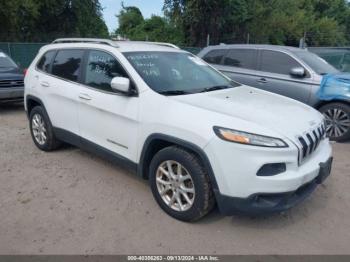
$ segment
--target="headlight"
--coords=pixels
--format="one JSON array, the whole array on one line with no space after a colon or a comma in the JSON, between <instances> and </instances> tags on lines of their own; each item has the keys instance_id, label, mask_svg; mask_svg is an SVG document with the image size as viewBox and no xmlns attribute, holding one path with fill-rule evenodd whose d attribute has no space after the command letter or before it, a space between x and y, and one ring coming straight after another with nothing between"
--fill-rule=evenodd
<instances>
[{"instance_id":1,"label":"headlight","mask_svg":"<svg viewBox=\"0 0 350 262\"><path fill-rule=\"evenodd\" d=\"M214 131L218 137L224 140L228 141L242 144L258 146L264 147L285 148L289 146L282 140L278 138L270 137L261 135L253 134L241 131L234 130L221 127L214 127Z\"/></svg>"}]
</instances>

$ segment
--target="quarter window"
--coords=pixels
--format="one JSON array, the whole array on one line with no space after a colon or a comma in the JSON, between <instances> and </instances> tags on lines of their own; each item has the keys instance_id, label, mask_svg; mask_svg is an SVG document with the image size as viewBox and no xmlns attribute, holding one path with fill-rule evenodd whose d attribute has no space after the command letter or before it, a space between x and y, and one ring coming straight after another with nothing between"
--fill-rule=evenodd
<instances>
[{"instance_id":1,"label":"quarter window","mask_svg":"<svg viewBox=\"0 0 350 262\"><path fill-rule=\"evenodd\" d=\"M54 56L56 51L49 51L45 53L39 61L37 65L37 68L45 72L50 72L50 66L52 62L52 60Z\"/></svg>"},{"instance_id":2,"label":"quarter window","mask_svg":"<svg viewBox=\"0 0 350 262\"><path fill-rule=\"evenodd\" d=\"M90 51L88 57L87 66L85 76L85 84L92 87L105 91L112 92L111 82L114 77L124 77L128 78L127 74L118 61L111 55L107 53L100 51Z\"/></svg>"},{"instance_id":3,"label":"quarter window","mask_svg":"<svg viewBox=\"0 0 350 262\"><path fill-rule=\"evenodd\" d=\"M292 68L298 67L302 67L295 59L284 53L280 52L265 50L263 50L261 54L261 66L260 64L261 71L279 74L289 75Z\"/></svg>"},{"instance_id":4,"label":"quarter window","mask_svg":"<svg viewBox=\"0 0 350 262\"><path fill-rule=\"evenodd\" d=\"M224 60L224 65L238 67L248 69L256 69L256 56L257 52L256 50L242 49L233 49L229 51Z\"/></svg>"},{"instance_id":5,"label":"quarter window","mask_svg":"<svg viewBox=\"0 0 350 262\"><path fill-rule=\"evenodd\" d=\"M77 82L80 73L82 60L84 54L84 50L62 50L57 52L57 54L54 60L52 68L52 74L65 79Z\"/></svg>"},{"instance_id":6,"label":"quarter window","mask_svg":"<svg viewBox=\"0 0 350 262\"><path fill-rule=\"evenodd\" d=\"M218 50L213 50L207 53L202 59L208 63L215 64L221 64L222 58L226 55L227 51L228 50L222 49L216 49Z\"/></svg>"}]
</instances>

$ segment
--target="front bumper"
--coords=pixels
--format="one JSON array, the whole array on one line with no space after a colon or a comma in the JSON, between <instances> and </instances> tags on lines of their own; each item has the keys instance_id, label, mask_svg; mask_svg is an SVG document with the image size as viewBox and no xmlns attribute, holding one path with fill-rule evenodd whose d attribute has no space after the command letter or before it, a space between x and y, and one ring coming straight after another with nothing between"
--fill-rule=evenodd
<instances>
[{"instance_id":1,"label":"front bumper","mask_svg":"<svg viewBox=\"0 0 350 262\"><path fill-rule=\"evenodd\" d=\"M221 212L228 215L233 214L238 210L242 213L256 214L263 213L278 212L289 208L299 203L312 193L316 187L319 180L321 170L320 163L327 163L329 159L332 159L332 150L328 139L324 139L308 159L300 165L298 161L298 150L294 144L290 143L288 148L275 149L271 148L257 147L226 142L215 137L204 149L208 157L211 164L217 185L214 189L218 205ZM285 163L286 167L285 171L279 174L270 176L257 176L259 169L266 164L271 164L273 163Z\"/></svg>"},{"instance_id":2,"label":"front bumper","mask_svg":"<svg viewBox=\"0 0 350 262\"><path fill-rule=\"evenodd\" d=\"M227 215L241 214L250 215L263 215L285 211L300 203L308 197L316 188L320 184L330 175L333 158L330 158L327 162L319 164L324 167L320 169L318 176L311 181L303 185L296 190L291 192L271 194L254 194L247 198L239 198L229 197L216 192L216 198L219 209L222 214Z\"/></svg>"},{"instance_id":3,"label":"front bumper","mask_svg":"<svg viewBox=\"0 0 350 262\"><path fill-rule=\"evenodd\" d=\"M12 88L1 88L0 91L0 101L22 101L24 96L24 87L14 87Z\"/></svg>"}]
</instances>

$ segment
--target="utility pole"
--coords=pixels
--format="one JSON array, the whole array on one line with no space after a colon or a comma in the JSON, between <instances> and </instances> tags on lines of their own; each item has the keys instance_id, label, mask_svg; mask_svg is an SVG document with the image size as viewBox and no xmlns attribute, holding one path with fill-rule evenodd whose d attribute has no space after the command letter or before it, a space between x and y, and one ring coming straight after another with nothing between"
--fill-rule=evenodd
<instances>
[{"instance_id":1,"label":"utility pole","mask_svg":"<svg viewBox=\"0 0 350 262\"><path fill-rule=\"evenodd\" d=\"M247 36L247 44L251 43L250 42L250 35L248 31Z\"/></svg>"},{"instance_id":2,"label":"utility pole","mask_svg":"<svg viewBox=\"0 0 350 262\"><path fill-rule=\"evenodd\" d=\"M207 37L207 46L211 45L210 44L210 34L208 34Z\"/></svg>"}]
</instances>

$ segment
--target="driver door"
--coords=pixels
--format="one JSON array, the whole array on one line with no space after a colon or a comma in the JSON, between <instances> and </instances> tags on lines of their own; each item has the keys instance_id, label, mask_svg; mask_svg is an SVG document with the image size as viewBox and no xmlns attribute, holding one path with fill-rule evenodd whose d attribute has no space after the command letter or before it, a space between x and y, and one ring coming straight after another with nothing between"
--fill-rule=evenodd
<instances>
[{"instance_id":1,"label":"driver door","mask_svg":"<svg viewBox=\"0 0 350 262\"><path fill-rule=\"evenodd\" d=\"M111 80L115 77L125 77L129 78L126 72L117 59L109 53L103 51L91 50L86 53L86 62L83 69L83 80L79 92L79 99L80 101L78 117L81 137L86 140L95 144L97 148L102 147L129 159L135 162L137 153L138 115L139 99L136 97L131 97L114 92L111 87Z\"/></svg>"},{"instance_id":2,"label":"driver door","mask_svg":"<svg viewBox=\"0 0 350 262\"><path fill-rule=\"evenodd\" d=\"M301 64L288 54L279 51L265 50L260 50L260 54L258 70L259 70L257 74L258 78L256 83L256 87L261 89L289 97L304 103L308 103L310 97L312 85L313 83L309 73L308 73L306 69L306 76L302 78L296 78L291 76L290 72L292 68L303 67Z\"/></svg>"}]
</instances>

